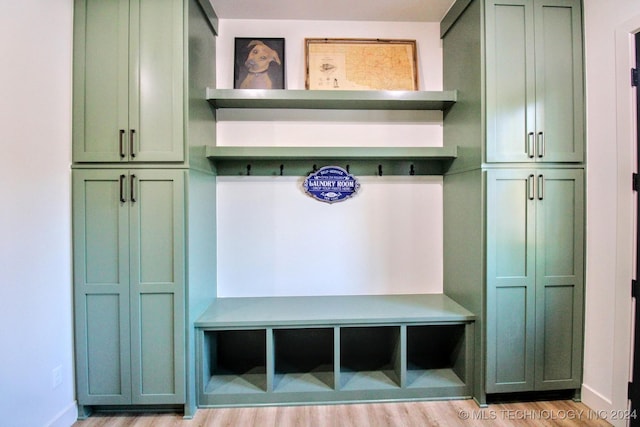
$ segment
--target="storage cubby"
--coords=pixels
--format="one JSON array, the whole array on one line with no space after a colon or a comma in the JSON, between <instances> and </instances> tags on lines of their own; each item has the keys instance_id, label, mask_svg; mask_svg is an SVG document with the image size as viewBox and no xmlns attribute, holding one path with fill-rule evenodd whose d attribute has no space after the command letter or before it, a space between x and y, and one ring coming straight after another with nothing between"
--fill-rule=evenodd
<instances>
[{"instance_id":1,"label":"storage cubby","mask_svg":"<svg viewBox=\"0 0 640 427\"><path fill-rule=\"evenodd\" d=\"M205 367L205 375L210 378L205 388L207 392L221 394L230 394L257 393L266 391L267 387L266 358L266 330L229 330L227 331L208 331L204 334L205 352L208 356L208 362Z\"/></svg>"},{"instance_id":2,"label":"storage cubby","mask_svg":"<svg viewBox=\"0 0 640 427\"><path fill-rule=\"evenodd\" d=\"M407 326L407 387L412 388L426 387L424 388L459 386L464 385L464 380L466 376L464 359L465 355L465 325L420 325L420 326Z\"/></svg>"},{"instance_id":3,"label":"storage cubby","mask_svg":"<svg viewBox=\"0 0 640 427\"><path fill-rule=\"evenodd\" d=\"M400 386L400 326L377 326L375 327L348 327L340 329L340 390L365 390L395 388Z\"/></svg>"},{"instance_id":4,"label":"storage cubby","mask_svg":"<svg viewBox=\"0 0 640 427\"><path fill-rule=\"evenodd\" d=\"M198 381L198 407L218 407L236 405L291 404L421 399L468 398L472 392L473 346L474 315L443 294L405 295L225 298L217 299L196 322Z\"/></svg>"},{"instance_id":5,"label":"storage cubby","mask_svg":"<svg viewBox=\"0 0 640 427\"><path fill-rule=\"evenodd\" d=\"M273 331L275 363L274 383L273 387L275 392L293 392L326 391L334 389L334 341L333 328L302 328L298 329L277 329Z\"/></svg>"}]
</instances>

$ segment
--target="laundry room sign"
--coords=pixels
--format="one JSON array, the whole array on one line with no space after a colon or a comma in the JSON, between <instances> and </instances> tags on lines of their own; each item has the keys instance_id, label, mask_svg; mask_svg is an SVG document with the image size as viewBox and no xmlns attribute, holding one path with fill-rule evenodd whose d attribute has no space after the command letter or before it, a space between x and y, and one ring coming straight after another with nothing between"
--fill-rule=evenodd
<instances>
[{"instance_id":1,"label":"laundry room sign","mask_svg":"<svg viewBox=\"0 0 640 427\"><path fill-rule=\"evenodd\" d=\"M325 166L307 176L304 181L303 186L306 193L317 200L329 203L333 203L343 201L355 195L360 188L360 184L356 178L341 167L333 166Z\"/></svg>"}]
</instances>

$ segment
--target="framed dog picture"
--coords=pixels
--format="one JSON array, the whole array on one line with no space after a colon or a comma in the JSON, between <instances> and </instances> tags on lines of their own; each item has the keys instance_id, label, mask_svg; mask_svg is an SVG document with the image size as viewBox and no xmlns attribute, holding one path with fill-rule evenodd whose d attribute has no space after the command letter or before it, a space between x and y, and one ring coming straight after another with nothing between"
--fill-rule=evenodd
<instances>
[{"instance_id":1,"label":"framed dog picture","mask_svg":"<svg viewBox=\"0 0 640 427\"><path fill-rule=\"evenodd\" d=\"M234 89L285 89L285 65L284 50L285 42L284 38L235 38Z\"/></svg>"},{"instance_id":2,"label":"framed dog picture","mask_svg":"<svg viewBox=\"0 0 640 427\"><path fill-rule=\"evenodd\" d=\"M317 90L418 90L416 40L370 39L318 39L306 38L305 42L306 64L306 88Z\"/></svg>"}]
</instances>

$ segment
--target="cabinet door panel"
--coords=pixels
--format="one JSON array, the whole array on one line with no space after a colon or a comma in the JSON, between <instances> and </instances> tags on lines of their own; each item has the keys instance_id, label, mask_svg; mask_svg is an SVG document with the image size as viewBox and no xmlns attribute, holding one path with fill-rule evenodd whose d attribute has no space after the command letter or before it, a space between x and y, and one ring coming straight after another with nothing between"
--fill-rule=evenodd
<instances>
[{"instance_id":1,"label":"cabinet door panel","mask_svg":"<svg viewBox=\"0 0 640 427\"><path fill-rule=\"evenodd\" d=\"M140 314L140 362L139 389L136 394L145 397L151 397L154 402L158 403L157 395L173 396L166 403L175 403L174 396L178 389L176 381L180 379L176 376L175 327L175 299L173 293L159 294L144 293L140 295L138 303ZM144 403L145 399L140 399L138 403Z\"/></svg>"},{"instance_id":2,"label":"cabinet door panel","mask_svg":"<svg viewBox=\"0 0 640 427\"><path fill-rule=\"evenodd\" d=\"M537 306L536 321L538 332L536 346L536 389L548 389L578 388L580 384L583 312L584 262L584 195L583 172L579 170L541 170L538 175L543 181L542 193L537 201L537 231L536 302Z\"/></svg>"},{"instance_id":3,"label":"cabinet door panel","mask_svg":"<svg viewBox=\"0 0 640 427\"><path fill-rule=\"evenodd\" d=\"M530 370L527 364L528 356L526 352L528 335L527 314L528 297L527 286L521 287L501 287L496 289L495 294L495 358L491 359L493 365L490 371L495 371L495 380L497 384L527 384Z\"/></svg>"},{"instance_id":4,"label":"cabinet door panel","mask_svg":"<svg viewBox=\"0 0 640 427\"><path fill-rule=\"evenodd\" d=\"M131 313L133 402L137 404L155 404L184 403L185 397L185 337L184 332L185 276L184 171L162 171L140 170L135 173L130 221L131 227Z\"/></svg>"},{"instance_id":5,"label":"cabinet door panel","mask_svg":"<svg viewBox=\"0 0 640 427\"><path fill-rule=\"evenodd\" d=\"M98 404L130 404L129 313L128 206L121 202L121 177L124 171L111 170L107 171L73 171L74 276L74 290L78 402L83 405Z\"/></svg>"},{"instance_id":6,"label":"cabinet door panel","mask_svg":"<svg viewBox=\"0 0 640 427\"><path fill-rule=\"evenodd\" d=\"M128 322L128 316L126 312L122 312L121 307L128 307L127 303L122 301L121 296L117 294L87 294L84 302L86 306L86 343L88 351L86 376L87 374L88 398L83 403L129 403L130 395L130 386L128 374L127 347L122 348L121 344L126 343L128 336L123 333Z\"/></svg>"},{"instance_id":7,"label":"cabinet door panel","mask_svg":"<svg viewBox=\"0 0 640 427\"><path fill-rule=\"evenodd\" d=\"M581 16L579 2L572 0L545 0L536 3L535 25L536 37L535 53L536 61L536 97L537 101L536 132L542 132L544 139L544 148L538 147L538 159L544 161L557 161L574 162L583 160L583 128L582 49Z\"/></svg>"},{"instance_id":8,"label":"cabinet door panel","mask_svg":"<svg viewBox=\"0 0 640 427\"><path fill-rule=\"evenodd\" d=\"M545 286L543 290L543 306L539 308L539 314L545 319L541 326L541 336L537 344L540 356L537 360L536 369L537 389L545 388L545 383L548 383L547 389L566 388L559 385L558 381L571 381L573 377L573 336L575 309L575 286L571 285L564 286ZM580 384L574 382L570 388L577 388Z\"/></svg>"},{"instance_id":9,"label":"cabinet door panel","mask_svg":"<svg viewBox=\"0 0 640 427\"><path fill-rule=\"evenodd\" d=\"M535 337L535 202L533 198L534 170L489 170L487 174L487 255L487 370L486 391L490 393L522 391L532 389L534 377L533 364Z\"/></svg>"},{"instance_id":10,"label":"cabinet door panel","mask_svg":"<svg viewBox=\"0 0 640 427\"><path fill-rule=\"evenodd\" d=\"M120 130L128 130L128 49L129 27L129 4L127 0L111 1L89 0L75 0L74 67L73 159L77 162L110 161L121 161L119 144Z\"/></svg>"},{"instance_id":11,"label":"cabinet door panel","mask_svg":"<svg viewBox=\"0 0 640 427\"><path fill-rule=\"evenodd\" d=\"M533 9L528 1L488 1L486 6L487 28L487 66L487 162L505 162L509 161L526 162L533 161L533 153L529 153L529 133L535 131L535 86L531 70L534 66L533 31Z\"/></svg>"},{"instance_id":12,"label":"cabinet door panel","mask_svg":"<svg viewBox=\"0 0 640 427\"><path fill-rule=\"evenodd\" d=\"M184 160L183 137L183 70L184 64L182 40L183 16L183 2L179 0L131 0L131 57L130 126L134 130L132 160L137 161L180 161Z\"/></svg>"}]
</instances>

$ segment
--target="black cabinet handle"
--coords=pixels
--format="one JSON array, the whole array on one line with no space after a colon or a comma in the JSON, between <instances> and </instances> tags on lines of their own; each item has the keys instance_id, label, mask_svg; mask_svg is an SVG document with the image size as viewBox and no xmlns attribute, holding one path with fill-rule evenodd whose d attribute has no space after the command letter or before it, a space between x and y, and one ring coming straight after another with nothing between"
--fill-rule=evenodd
<instances>
[{"instance_id":1,"label":"black cabinet handle","mask_svg":"<svg viewBox=\"0 0 640 427\"><path fill-rule=\"evenodd\" d=\"M124 182L126 178L127 177L123 174L124 175L120 175L119 180L120 200L121 203L126 203L126 200L124 192L125 192L124 187Z\"/></svg>"},{"instance_id":2,"label":"black cabinet handle","mask_svg":"<svg viewBox=\"0 0 640 427\"><path fill-rule=\"evenodd\" d=\"M543 200L544 196L544 178L542 174L541 173L538 177L538 198L539 200Z\"/></svg>"},{"instance_id":3,"label":"black cabinet handle","mask_svg":"<svg viewBox=\"0 0 640 427\"><path fill-rule=\"evenodd\" d=\"M527 187L528 199L533 201L535 197L534 192L534 175L532 174L528 176L527 181Z\"/></svg>"},{"instance_id":4,"label":"black cabinet handle","mask_svg":"<svg viewBox=\"0 0 640 427\"><path fill-rule=\"evenodd\" d=\"M543 132L538 132L537 137L537 149L538 157L541 158L544 156L545 152L545 145L544 136Z\"/></svg>"},{"instance_id":5,"label":"black cabinet handle","mask_svg":"<svg viewBox=\"0 0 640 427\"><path fill-rule=\"evenodd\" d=\"M130 156L133 158L137 157L136 156L134 149L134 137L136 132L135 129L131 129L130 132L129 144L130 146Z\"/></svg>"},{"instance_id":6,"label":"black cabinet handle","mask_svg":"<svg viewBox=\"0 0 640 427\"><path fill-rule=\"evenodd\" d=\"M136 175L132 174L131 177L130 188L131 202L134 203L136 202L135 191L135 183Z\"/></svg>"},{"instance_id":7,"label":"black cabinet handle","mask_svg":"<svg viewBox=\"0 0 640 427\"><path fill-rule=\"evenodd\" d=\"M124 151L124 137L125 131L124 129L120 129L119 134L119 152L121 159L124 159L126 155Z\"/></svg>"},{"instance_id":8,"label":"black cabinet handle","mask_svg":"<svg viewBox=\"0 0 640 427\"><path fill-rule=\"evenodd\" d=\"M529 132L527 136L527 155L530 159L534 157L534 132Z\"/></svg>"}]
</instances>

